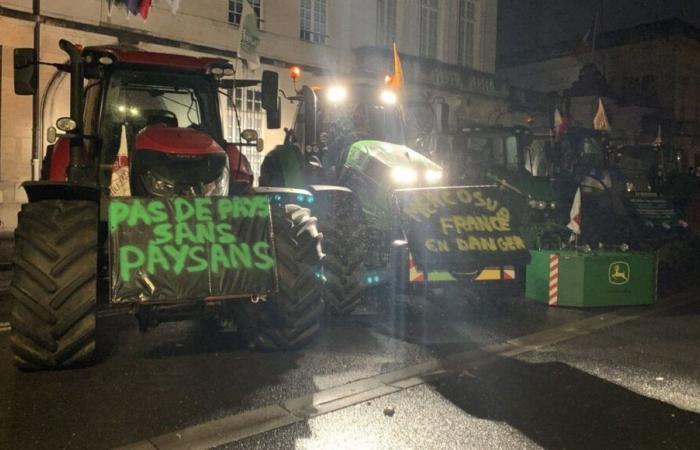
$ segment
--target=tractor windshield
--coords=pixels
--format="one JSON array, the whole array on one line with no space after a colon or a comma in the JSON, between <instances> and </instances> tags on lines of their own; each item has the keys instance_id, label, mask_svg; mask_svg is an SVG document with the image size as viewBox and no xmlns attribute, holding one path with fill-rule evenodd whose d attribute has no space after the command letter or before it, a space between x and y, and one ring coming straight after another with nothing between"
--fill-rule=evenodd
<instances>
[{"instance_id":1,"label":"tractor windshield","mask_svg":"<svg viewBox=\"0 0 700 450\"><path fill-rule=\"evenodd\" d=\"M343 134L357 137L356 141L363 140L375 140L402 145L405 143L404 130L399 110L396 106L379 105L367 103L361 103L346 107L328 107L322 110L322 124L321 129L328 133Z\"/></svg>"},{"instance_id":2,"label":"tractor windshield","mask_svg":"<svg viewBox=\"0 0 700 450\"><path fill-rule=\"evenodd\" d=\"M221 136L220 122L218 113L217 94L214 86L206 76L180 73L131 70L119 70L114 73L109 81L102 114L100 133L102 140L102 164L110 165L115 157L119 147L122 127L126 129L130 151L136 135L145 127L158 124L168 127L192 128L203 131L216 139Z\"/></svg>"},{"instance_id":3,"label":"tractor windshield","mask_svg":"<svg viewBox=\"0 0 700 450\"><path fill-rule=\"evenodd\" d=\"M332 105L322 97L319 102L320 116L319 114L320 125L319 129L327 143L327 151L323 163L327 166L340 166L351 144L364 140L375 140L400 145L406 145L404 123L399 106L391 104L383 104L363 94L368 94L364 90L351 91L356 97L343 104Z\"/></svg>"}]
</instances>

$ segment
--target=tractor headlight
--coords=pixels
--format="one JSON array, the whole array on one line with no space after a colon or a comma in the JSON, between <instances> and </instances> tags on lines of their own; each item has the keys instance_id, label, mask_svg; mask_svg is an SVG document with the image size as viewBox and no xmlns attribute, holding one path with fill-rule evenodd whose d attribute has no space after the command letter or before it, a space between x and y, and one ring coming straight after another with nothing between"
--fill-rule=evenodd
<instances>
[{"instance_id":1,"label":"tractor headlight","mask_svg":"<svg viewBox=\"0 0 700 450\"><path fill-rule=\"evenodd\" d=\"M442 178L443 174L441 170L429 169L425 171L425 179L427 183L432 184L439 183Z\"/></svg>"},{"instance_id":2,"label":"tractor headlight","mask_svg":"<svg viewBox=\"0 0 700 450\"><path fill-rule=\"evenodd\" d=\"M348 93L347 88L341 85L336 85L330 87L327 92L327 98L330 103L334 104L338 104L342 103L347 99Z\"/></svg>"},{"instance_id":3,"label":"tractor headlight","mask_svg":"<svg viewBox=\"0 0 700 450\"><path fill-rule=\"evenodd\" d=\"M528 203L531 208L540 210L544 210L548 208L548 203L544 201L530 200Z\"/></svg>"},{"instance_id":4,"label":"tractor headlight","mask_svg":"<svg viewBox=\"0 0 700 450\"><path fill-rule=\"evenodd\" d=\"M398 101L398 97L396 93L396 92L393 91L388 89L385 89L381 91L380 96L380 100L383 104L388 105L396 105Z\"/></svg>"},{"instance_id":5,"label":"tractor headlight","mask_svg":"<svg viewBox=\"0 0 700 450\"><path fill-rule=\"evenodd\" d=\"M391 173L391 177L393 181L397 184L408 185L416 183L418 178L418 174L416 170L410 167L400 166L392 169Z\"/></svg>"},{"instance_id":6,"label":"tractor headlight","mask_svg":"<svg viewBox=\"0 0 700 450\"><path fill-rule=\"evenodd\" d=\"M142 176L143 184L149 194L158 197L164 197L173 196L176 194L175 189L175 184L168 180L150 171L148 171Z\"/></svg>"},{"instance_id":7,"label":"tractor headlight","mask_svg":"<svg viewBox=\"0 0 700 450\"><path fill-rule=\"evenodd\" d=\"M551 201L549 205L551 209L556 209L558 207L558 203L553 201L552 203Z\"/></svg>"},{"instance_id":8,"label":"tractor headlight","mask_svg":"<svg viewBox=\"0 0 700 450\"><path fill-rule=\"evenodd\" d=\"M229 187L229 181L230 177L229 170L228 166L224 166L221 176L215 180L209 183L204 183L202 187L202 195L207 196L224 196L228 195Z\"/></svg>"}]
</instances>

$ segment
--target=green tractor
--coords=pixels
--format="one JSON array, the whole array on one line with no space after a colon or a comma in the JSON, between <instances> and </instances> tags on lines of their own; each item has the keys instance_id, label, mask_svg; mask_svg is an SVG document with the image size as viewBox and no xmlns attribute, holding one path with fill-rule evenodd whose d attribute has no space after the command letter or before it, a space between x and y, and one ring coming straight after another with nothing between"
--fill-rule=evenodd
<instances>
[{"instance_id":1,"label":"green tractor","mask_svg":"<svg viewBox=\"0 0 700 450\"><path fill-rule=\"evenodd\" d=\"M262 165L261 180L262 185L304 187L314 193L316 205L313 211L319 218L319 228L324 236L326 305L339 314L349 313L358 305L368 287L389 285L399 290L421 283L467 281L500 281L514 278L513 270L501 266L514 264L528 257L525 246L503 244L498 248L495 240L486 239L483 251L493 243L492 254L477 263L474 258L483 250L478 240L470 246L466 240L452 236L446 240L425 238L437 230L412 231L408 203L423 198L434 216L470 206L456 201L455 186L444 187L445 176L442 166L407 146L403 111L396 92L376 84L355 82L351 85L314 89L304 85L293 99L298 105L294 127L288 130L284 144L269 153ZM459 233L496 231L474 225L458 227ZM439 123L444 124L447 112L442 108ZM464 254L450 262L449 253ZM471 194L462 193L460 198L465 201ZM494 197L502 195L501 191L492 193ZM491 186L484 190L499 190ZM451 233L443 229L446 236Z\"/></svg>"},{"instance_id":2,"label":"green tractor","mask_svg":"<svg viewBox=\"0 0 700 450\"><path fill-rule=\"evenodd\" d=\"M534 135L530 129L525 127L513 127L493 126L491 127L466 127L453 135L453 150L444 164L451 169L450 180L462 184L495 183L512 192L521 199L519 203L522 223L521 231L531 248L540 248L553 245L558 246L563 236L568 234L564 226L570 204L565 193L553 179L553 165L550 160L553 144L549 138L543 139Z\"/></svg>"},{"instance_id":3,"label":"green tractor","mask_svg":"<svg viewBox=\"0 0 700 450\"><path fill-rule=\"evenodd\" d=\"M669 204L666 209L676 210L675 216L686 217L689 205L697 191L697 185L696 178L683 170L686 166L682 151L659 143L660 144L633 144L621 145L611 150L611 158L613 166L617 169L625 181L625 189L631 198L657 198ZM660 224L664 221L674 220L671 216L658 213L656 217L648 216L652 221Z\"/></svg>"},{"instance_id":4,"label":"green tractor","mask_svg":"<svg viewBox=\"0 0 700 450\"><path fill-rule=\"evenodd\" d=\"M565 245L572 232L566 227L570 210L577 188L587 198L586 227L579 243L591 245L635 242L639 237L639 223L634 217L624 191L625 184L612 166L609 157L610 145L607 133L586 128L571 128L556 138L549 133L534 133L527 127L468 127L453 137L453 151L448 165L453 171L452 177L462 183L495 182L520 196L522 200L523 233L531 248L555 249ZM615 221L605 220L604 215L618 217Z\"/></svg>"}]
</instances>

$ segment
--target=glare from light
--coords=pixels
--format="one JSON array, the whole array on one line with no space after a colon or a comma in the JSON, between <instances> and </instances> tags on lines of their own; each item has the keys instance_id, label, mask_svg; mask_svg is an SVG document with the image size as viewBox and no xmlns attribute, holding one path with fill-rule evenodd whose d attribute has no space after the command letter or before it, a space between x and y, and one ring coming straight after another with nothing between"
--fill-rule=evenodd
<instances>
[{"instance_id":1,"label":"glare from light","mask_svg":"<svg viewBox=\"0 0 700 450\"><path fill-rule=\"evenodd\" d=\"M119 112L124 113L127 111L127 107L124 105L119 105L117 108Z\"/></svg>"},{"instance_id":2,"label":"glare from light","mask_svg":"<svg viewBox=\"0 0 700 450\"><path fill-rule=\"evenodd\" d=\"M432 184L435 183L439 182L442 178L443 174L441 170L429 169L425 171L425 178L427 182Z\"/></svg>"},{"instance_id":3,"label":"glare from light","mask_svg":"<svg viewBox=\"0 0 700 450\"><path fill-rule=\"evenodd\" d=\"M133 107L132 107L128 109L130 110L129 111L132 116L138 116L139 114L139 110L137 108Z\"/></svg>"},{"instance_id":4,"label":"glare from light","mask_svg":"<svg viewBox=\"0 0 700 450\"><path fill-rule=\"evenodd\" d=\"M338 104L343 102L347 99L348 93L347 89L343 86L339 85L335 85L330 87L327 92L327 97L328 101L334 104Z\"/></svg>"},{"instance_id":5,"label":"glare from light","mask_svg":"<svg viewBox=\"0 0 700 450\"><path fill-rule=\"evenodd\" d=\"M418 174L416 170L410 167L399 166L392 169L391 173L391 177L394 182L398 184L407 185L414 184L418 178Z\"/></svg>"},{"instance_id":6,"label":"glare from light","mask_svg":"<svg viewBox=\"0 0 700 450\"><path fill-rule=\"evenodd\" d=\"M393 105L397 104L398 100L397 94L390 90L386 89L382 91L380 95L380 99L383 104L389 105Z\"/></svg>"}]
</instances>

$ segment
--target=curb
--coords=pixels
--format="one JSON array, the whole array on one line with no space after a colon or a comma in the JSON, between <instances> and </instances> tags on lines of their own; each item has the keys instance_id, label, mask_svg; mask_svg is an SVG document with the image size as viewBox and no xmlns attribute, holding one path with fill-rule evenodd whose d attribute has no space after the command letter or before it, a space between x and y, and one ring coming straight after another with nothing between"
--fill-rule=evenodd
<instances>
[{"instance_id":1,"label":"curb","mask_svg":"<svg viewBox=\"0 0 700 450\"><path fill-rule=\"evenodd\" d=\"M224 445L361 403L398 392L466 370L479 368L504 357L513 357L599 331L620 324L697 302L697 288L690 291L670 296L667 300L678 298L677 302L652 309L624 309L602 314L503 342L464 352L448 355L438 360L407 367L281 402L277 404L226 416L222 418L184 428L180 430L130 444L118 449L207 449Z\"/></svg>"}]
</instances>

